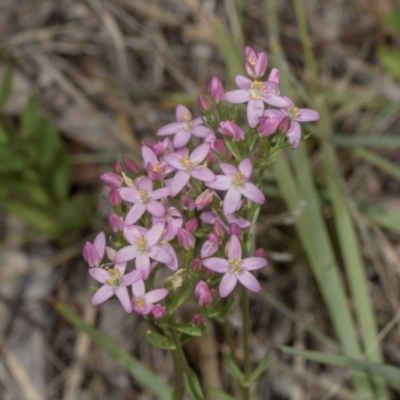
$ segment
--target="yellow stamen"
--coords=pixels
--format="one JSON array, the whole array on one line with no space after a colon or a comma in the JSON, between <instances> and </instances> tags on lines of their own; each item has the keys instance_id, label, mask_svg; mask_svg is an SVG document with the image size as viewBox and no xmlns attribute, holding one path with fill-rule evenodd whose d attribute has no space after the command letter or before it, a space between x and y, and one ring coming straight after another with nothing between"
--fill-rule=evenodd
<instances>
[{"instance_id":1,"label":"yellow stamen","mask_svg":"<svg viewBox=\"0 0 400 400\"><path fill-rule=\"evenodd\" d=\"M147 248L148 244L146 238L142 237L136 242L136 247L137 251L141 254L147 253Z\"/></svg>"},{"instance_id":2,"label":"yellow stamen","mask_svg":"<svg viewBox=\"0 0 400 400\"><path fill-rule=\"evenodd\" d=\"M241 172L237 172L234 176L232 183L235 188L238 188L242 186L245 180L243 174Z\"/></svg>"},{"instance_id":3,"label":"yellow stamen","mask_svg":"<svg viewBox=\"0 0 400 400\"><path fill-rule=\"evenodd\" d=\"M251 85L250 89L250 93L252 97L252 98L257 99L261 98L265 90L265 86L264 83L256 80L254 80Z\"/></svg>"},{"instance_id":4,"label":"yellow stamen","mask_svg":"<svg viewBox=\"0 0 400 400\"><path fill-rule=\"evenodd\" d=\"M158 173L162 170L162 166L158 163L154 163L156 164L153 164L152 171Z\"/></svg>"},{"instance_id":5,"label":"yellow stamen","mask_svg":"<svg viewBox=\"0 0 400 400\"><path fill-rule=\"evenodd\" d=\"M191 121L191 117L189 113L187 112L186 111L183 115L183 119L185 122L189 122Z\"/></svg>"},{"instance_id":6,"label":"yellow stamen","mask_svg":"<svg viewBox=\"0 0 400 400\"><path fill-rule=\"evenodd\" d=\"M151 199L147 190L145 189L141 189L140 191L140 195L142 203L149 203Z\"/></svg>"},{"instance_id":7,"label":"yellow stamen","mask_svg":"<svg viewBox=\"0 0 400 400\"><path fill-rule=\"evenodd\" d=\"M146 303L146 301L144 297L139 297L135 299L136 304L139 309L143 309L145 307Z\"/></svg>"},{"instance_id":8,"label":"yellow stamen","mask_svg":"<svg viewBox=\"0 0 400 400\"><path fill-rule=\"evenodd\" d=\"M240 259L229 259L228 261L230 265L230 272L235 273L233 274L238 274L242 269L241 263L242 265L242 260Z\"/></svg>"},{"instance_id":9,"label":"yellow stamen","mask_svg":"<svg viewBox=\"0 0 400 400\"><path fill-rule=\"evenodd\" d=\"M296 118L300 116L300 113L298 108L296 107L287 107L287 109L290 114L290 118L293 119L291 118Z\"/></svg>"},{"instance_id":10,"label":"yellow stamen","mask_svg":"<svg viewBox=\"0 0 400 400\"><path fill-rule=\"evenodd\" d=\"M107 271L110 277L110 278L106 280L106 283L110 285L110 286L119 287L122 285L121 276L119 270L115 268L116 269L108 269Z\"/></svg>"}]
</instances>

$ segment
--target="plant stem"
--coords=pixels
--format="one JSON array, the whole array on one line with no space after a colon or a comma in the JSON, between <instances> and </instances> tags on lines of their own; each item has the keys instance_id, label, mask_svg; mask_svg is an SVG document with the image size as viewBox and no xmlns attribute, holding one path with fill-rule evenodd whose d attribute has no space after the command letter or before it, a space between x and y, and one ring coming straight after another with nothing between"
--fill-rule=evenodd
<instances>
[{"instance_id":1,"label":"plant stem","mask_svg":"<svg viewBox=\"0 0 400 400\"><path fill-rule=\"evenodd\" d=\"M250 327L249 320L249 298L247 289L241 285L241 303L242 307L243 329L243 336L244 368L244 375L245 385L243 388L243 400L249 400L250 396L249 384L250 372L250 357L249 334Z\"/></svg>"},{"instance_id":2,"label":"plant stem","mask_svg":"<svg viewBox=\"0 0 400 400\"><path fill-rule=\"evenodd\" d=\"M176 400L183 400L184 398L185 391L183 373L180 362L180 358L178 354L178 349L171 351L174 366L175 384L175 392Z\"/></svg>"}]
</instances>

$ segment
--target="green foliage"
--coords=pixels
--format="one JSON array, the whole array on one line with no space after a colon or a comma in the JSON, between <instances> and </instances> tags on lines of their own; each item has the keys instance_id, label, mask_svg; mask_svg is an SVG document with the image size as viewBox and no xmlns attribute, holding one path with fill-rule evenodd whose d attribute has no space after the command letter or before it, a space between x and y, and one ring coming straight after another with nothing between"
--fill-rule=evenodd
<instances>
[{"instance_id":1,"label":"green foliage","mask_svg":"<svg viewBox=\"0 0 400 400\"><path fill-rule=\"evenodd\" d=\"M395 79L400 79L400 71L399 67L400 63L400 51L387 46L380 46L378 50L378 57L380 62Z\"/></svg>"},{"instance_id":2,"label":"green foliage","mask_svg":"<svg viewBox=\"0 0 400 400\"><path fill-rule=\"evenodd\" d=\"M19 127L15 128L4 116L0 114L0 177L1 184L0 191L0 205L10 212L15 214L38 230L51 236L56 237L83 226L87 223L90 217L90 208L86 206L87 201L81 196L70 197L69 192L70 164L65 147L54 125L47 119L41 116L39 101L31 96L21 113ZM8 64L0 91L0 108L5 105L11 92L12 72L12 66Z\"/></svg>"}]
</instances>

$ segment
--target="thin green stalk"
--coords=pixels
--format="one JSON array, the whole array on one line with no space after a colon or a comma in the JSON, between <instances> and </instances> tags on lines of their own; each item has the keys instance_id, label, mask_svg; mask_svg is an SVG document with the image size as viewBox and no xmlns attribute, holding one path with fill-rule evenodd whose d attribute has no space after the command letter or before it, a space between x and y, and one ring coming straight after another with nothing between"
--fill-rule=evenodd
<instances>
[{"instance_id":1,"label":"thin green stalk","mask_svg":"<svg viewBox=\"0 0 400 400\"><path fill-rule=\"evenodd\" d=\"M172 350L171 353L173 360L174 367L175 385L174 395L176 400L184 400L185 391L184 382L183 372L181 368L180 358L178 354L178 350Z\"/></svg>"},{"instance_id":2,"label":"thin green stalk","mask_svg":"<svg viewBox=\"0 0 400 400\"><path fill-rule=\"evenodd\" d=\"M248 385L250 377L250 352L249 335L250 331L249 314L249 297L247 289L243 286L241 286L241 303L242 307L243 329L243 349L244 355L243 368L245 384L243 392L243 400L250 400L250 389Z\"/></svg>"}]
</instances>

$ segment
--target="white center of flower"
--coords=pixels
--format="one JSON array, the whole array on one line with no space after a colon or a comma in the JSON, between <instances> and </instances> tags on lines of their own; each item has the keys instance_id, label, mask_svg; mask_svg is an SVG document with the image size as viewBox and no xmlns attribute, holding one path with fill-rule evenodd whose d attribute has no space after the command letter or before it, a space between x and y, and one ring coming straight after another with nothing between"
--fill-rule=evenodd
<instances>
[{"instance_id":1,"label":"white center of flower","mask_svg":"<svg viewBox=\"0 0 400 400\"><path fill-rule=\"evenodd\" d=\"M242 260L240 259L231 258L233 259L229 259L228 261L230 265L230 272L234 274L238 274L242 269Z\"/></svg>"},{"instance_id":2,"label":"white center of flower","mask_svg":"<svg viewBox=\"0 0 400 400\"><path fill-rule=\"evenodd\" d=\"M185 112L183 115L183 119L185 122L184 121L183 126L184 130L188 131L192 129L193 125L192 127L191 117L189 113Z\"/></svg>"},{"instance_id":3,"label":"white center of flower","mask_svg":"<svg viewBox=\"0 0 400 400\"><path fill-rule=\"evenodd\" d=\"M110 278L106 280L106 282L107 284L116 288L120 287L122 283L120 273L118 269L108 269L107 271L110 277Z\"/></svg>"},{"instance_id":4,"label":"white center of flower","mask_svg":"<svg viewBox=\"0 0 400 400\"><path fill-rule=\"evenodd\" d=\"M288 115L291 120L300 116L302 114L298 111L300 110L296 107L287 107L287 112L288 110L289 115Z\"/></svg>"},{"instance_id":5,"label":"white center of flower","mask_svg":"<svg viewBox=\"0 0 400 400\"><path fill-rule=\"evenodd\" d=\"M136 248L139 254L146 254L148 250L148 244L146 238L142 237L136 243Z\"/></svg>"},{"instance_id":6,"label":"white center of flower","mask_svg":"<svg viewBox=\"0 0 400 400\"><path fill-rule=\"evenodd\" d=\"M141 297L137 297L135 300L136 305L140 310L144 309L146 305L146 301L144 297L142 295Z\"/></svg>"},{"instance_id":7,"label":"white center of flower","mask_svg":"<svg viewBox=\"0 0 400 400\"><path fill-rule=\"evenodd\" d=\"M254 80L251 85L250 89L250 93L252 97L252 98L257 99L261 98L265 90L265 86L264 83L256 80Z\"/></svg>"},{"instance_id":8,"label":"white center of flower","mask_svg":"<svg viewBox=\"0 0 400 400\"><path fill-rule=\"evenodd\" d=\"M140 194L141 202L144 203L149 203L151 199L151 197L146 189L142 189L140 190Z\"/></svg>"},{"instance_id":9,"label":"white center of flower","mask_svg":"<svg viewBox=\"0 0 400 400\"><path fill-rule=\"evenodd\" d=\"M187 172L191 172L194 167L198 165L198 162L193 162L190 160L188 155L185 155L187 156L181 158L180 161L180 162L184 167Z\"/></svg>"},{"instance_id":10,"label":"white center of flower","mask_svg":"<svg viewBox=\"0 0 400 400\"><path fill-rule=\"evenodd\" d=\"M235 188L239 188L242 187L243 183L245 182L243 174L241 172L237 172L234 176L232 180L232 184Z\"/></svg>"}]
</instances>

